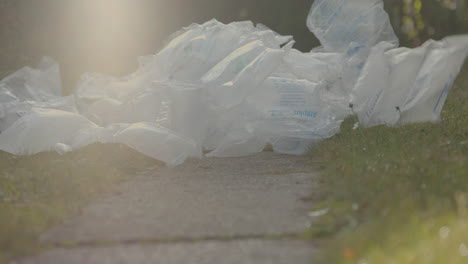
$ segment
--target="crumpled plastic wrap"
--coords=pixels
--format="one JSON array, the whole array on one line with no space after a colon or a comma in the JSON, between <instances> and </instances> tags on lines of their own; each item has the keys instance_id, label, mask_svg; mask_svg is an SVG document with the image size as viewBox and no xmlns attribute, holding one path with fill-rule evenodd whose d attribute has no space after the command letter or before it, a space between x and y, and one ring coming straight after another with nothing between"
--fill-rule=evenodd
<instances>
[{"instance_id":1,"label":"crumpled plastic wrap","mask_svg":"<svg viewBox=\"0 0 468 264\"><path fill-rule=\"evenodd\" d=\"M439 41L431 40L416 49L401 48L381 0L315 0L306 23L323 45L306 54L294 49L293 37L281 35L260 24L256 25L249 21L224 24L213 19L201 25L193 24L172 35L166 45L156 54L139 58L140 66L134 73L122 78L93 74L84 74L72 95L62 97L59 65L46 57L36 69L26 67L0 81L0 150L19 155L28 155L46 151L57 151L60 155L97 142L125 144L146 155L165 162L170 166L179 165L188 158L215 157L234 157L250 155L260 152L269 144L277 152L297 155L304 154L315 144L338 133L342 122L348 116L356 114L362 126L391 125L438 121L448 93L468 54L468 36L452 36Z\"/></svg>"},{"instance_id":2,"label":"crumpled plastic wrap","mask_svg":"<svg viewBox=\"0 0 468 264\"><path fill-rule=\"evenodd\" d=\"M360 77L351 94L351 101L362 125L366 127L384 124L391 125L425 122L434 122L440 120L440 114L449 91L468 53L468 36L452 36L439 41L430 40L419 47L414 49L402 48L396 48L390 43L382 42L373 48Z\"/></svg>"}]
</instances>

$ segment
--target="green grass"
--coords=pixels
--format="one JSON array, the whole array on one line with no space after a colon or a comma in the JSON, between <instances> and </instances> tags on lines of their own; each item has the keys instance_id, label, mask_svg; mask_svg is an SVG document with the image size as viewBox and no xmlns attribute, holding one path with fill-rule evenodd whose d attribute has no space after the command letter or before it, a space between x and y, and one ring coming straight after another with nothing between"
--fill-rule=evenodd
<instances>
[{"instance_id":1,"label":"green grass","mask_svg":"<svg viewBox=\"0 0 468 264\"><path fill-rule=\"evenodd\" d=\"M38 235L52 225L57 223L65 217L77 212L85 203L98 196L110 192L116 187L119 182L135 174L140 170L162 165L158 162L148 158L121 145L106 145L96 144L75 152L60 156L54 153L42 153L34 156L18 157L0 151L0 264L7 263L11 258L27 254L33 254L41 250L41 246L37 241Z\"/></svg>"},{"instance_id":2,"label":"green grass","mask_svg":"<svg viewBox=\"0 0 468 264\"><path fill-rule=\"evenodd\" d=\"M325 238L324 248L320 258L320 263L329 264L351 263L382 264L420 264L424 263L445 264L468 263L468 216L467 212L468 190L468 69L464 69L451 92L442 115L442 122L435 124L426 123L393 128L382 126L366 129L353 129L356 118L350 118L344 123L342 131L339 135L322 143L312 154L321 171L321 197L327 197L314 210L328 209L328 214L316 218L310 232L311 236Z\"/></svg>"}]
</instances>

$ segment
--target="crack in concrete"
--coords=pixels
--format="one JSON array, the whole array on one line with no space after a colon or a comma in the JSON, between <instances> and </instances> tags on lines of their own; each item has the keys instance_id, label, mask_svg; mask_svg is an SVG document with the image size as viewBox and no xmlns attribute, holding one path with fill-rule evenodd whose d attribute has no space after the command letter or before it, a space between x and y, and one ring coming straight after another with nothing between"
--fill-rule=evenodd
<instances>
[{"instance_id":1,"label":"crack in concrete","mask_svg":"<svg viewBox=\"0 0 468 264\"><path fill-rule=\"evenodd\" d=\"M48 249L53 248L76 249L74 248L88 247L97 248L102 247L140 245L150 245L173 244L188 244L208 242L225 242L249 240L279 241L282 240L297 240L312 241L311 239L306 237L300 233L291 233L293 234L261 235L253 235L221 236L211 236L195 238L165 238L143 239L134 239L114 241L111 240L78 242L69 241L65 242L47 243L43 243L42 247Z\"/></svg>"}]
</instances>

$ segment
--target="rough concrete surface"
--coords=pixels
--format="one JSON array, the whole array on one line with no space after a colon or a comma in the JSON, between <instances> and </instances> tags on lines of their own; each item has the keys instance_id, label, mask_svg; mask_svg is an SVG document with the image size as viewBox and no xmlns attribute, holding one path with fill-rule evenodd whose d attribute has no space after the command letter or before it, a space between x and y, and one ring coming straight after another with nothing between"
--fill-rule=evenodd
<instances>
[{"instance_id":1,"label":"rough concrete surface","mask_svg":"<svg viewBox=\"0 0 468 264\"><path fill-rule=\"evenodd\" d=\"M292 240L278 241L248 240L246 241L204 242L196 243L178 243L174 244L118 246L97 248L93 247L87 247L72 249L58 249L52 250L38 257L25 259L11 264L85 264L148 264L152 263L161 264L271 264L310 264L314 254L313 245L304 241Z\"/></svg>"},{"instance_id":2,"label":"rough concrete surface","mask_svg":"<svg viewBox=\"0 0 468 264\"><path fill-rule=\"evenodd\" d=\"M14 263L310 263L314 247L307 241L291 240L291 235L303 232L312 221L307 215L312 203L303 198L310 195L314 188L314 173L307 157L279 155L271 152L264 152L253 157L193 160L175 168L161 168L136 177L122 185L118 192L98 200L84 208L81 214L66 220L60 225L52 228L41 236L40 241L47 244L58 245L58 247L37 257L20 260ZM71 248L60 248L60 245L77 245Z\"/></svg>"}]
</instances>

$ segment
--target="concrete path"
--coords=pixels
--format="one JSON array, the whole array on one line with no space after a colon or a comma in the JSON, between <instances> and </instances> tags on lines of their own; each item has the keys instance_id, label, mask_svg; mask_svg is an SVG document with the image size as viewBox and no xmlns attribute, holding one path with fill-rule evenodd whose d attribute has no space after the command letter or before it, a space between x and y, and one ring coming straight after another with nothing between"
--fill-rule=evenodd
<instances>
[{"instance_id":1,"label":"concrete path","mask_svg":"<svg viewBox=\"0 0 468 264\"><path fill-rule=\"evenodd\" d=\"M38 256L17 260L15 264L70 263L129 263L133 264L148 263L246 263L293 264L312 263L314 248L312 242L299 239L297 235L306 230L312 220L307 215L312 205L306 198L314 191L314 174L308 158L275 154L271 152L264 152L255 156L231 159L214 159L192 160L179 167L158 169L136 177L122 185L118 193L102 198L83 209L82 213L49 230L41 236L40 241L55 248Z\"/></svg>"}]
</instances>

